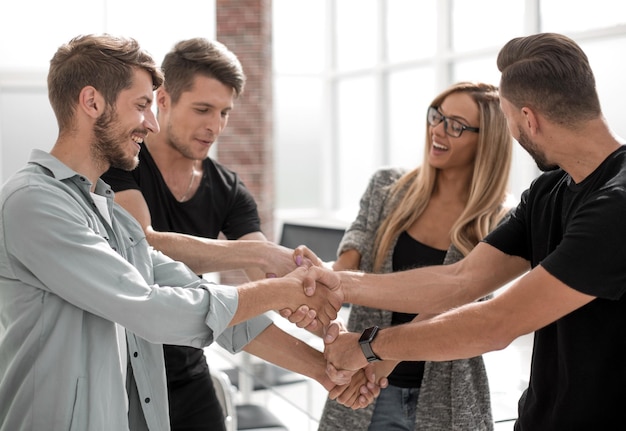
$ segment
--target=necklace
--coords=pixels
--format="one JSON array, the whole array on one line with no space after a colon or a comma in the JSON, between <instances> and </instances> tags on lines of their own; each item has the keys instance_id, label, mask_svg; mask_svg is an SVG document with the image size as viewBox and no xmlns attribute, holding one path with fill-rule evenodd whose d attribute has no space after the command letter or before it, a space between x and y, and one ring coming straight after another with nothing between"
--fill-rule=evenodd
<instances>
[{"instance_id":1,"label":"necklace","mask_svg":"<svg viewBox=\"0 0 626 431\"><path fill-rule=\"evenodd\" d=\"M185 202L187 199L187 197L191 190L194 182L196 170L195 167L195 161L193 166L192 169L189 184L185 192L181 198L180 198L179 202Z\"/></svg>"}]
</instances>

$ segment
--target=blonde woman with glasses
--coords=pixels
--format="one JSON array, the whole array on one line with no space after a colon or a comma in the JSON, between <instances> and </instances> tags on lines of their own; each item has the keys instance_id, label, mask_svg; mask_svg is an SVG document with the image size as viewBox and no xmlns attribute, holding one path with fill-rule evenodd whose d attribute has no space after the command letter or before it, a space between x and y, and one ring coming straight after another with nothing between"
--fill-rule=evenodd
<instances>
[{"instance_id":1,"label":"blonde woman with glasses","mask_svg":"<svg viewBox=\"0 0 626 431\"><path fill-rule=\"evenodd\" d=\"M357 269L366 272L388 273L424 266L447 264L460 260L501 221L507 212L507 189L512 149L512 141L505 118L500 109L498 89L490 84L462 82L450 87L436 97L427 110L427 126L423 165L408 172L398 168L382 169L374 174L361 200L359 214L347 231L339 247L339 257L333 265L334 270ZM374 404L365 409L351 410L332 400L327 400L319 426L319 431L348 430L388 431L393 430L493 430L488 381L482 356L469 359L441 362L421 362L377 363L376 375L388 375L389 386L383 390ZM384 327L401 324L429 316L393 312L353 305L348 322L348 331L359 332L374 326Z\"/></svg>"}]
</instances>

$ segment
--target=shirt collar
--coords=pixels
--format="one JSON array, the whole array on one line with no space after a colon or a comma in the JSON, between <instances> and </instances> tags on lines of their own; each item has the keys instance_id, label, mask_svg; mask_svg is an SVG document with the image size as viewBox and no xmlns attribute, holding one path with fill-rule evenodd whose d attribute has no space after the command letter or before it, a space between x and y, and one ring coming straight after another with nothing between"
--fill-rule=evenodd
<instances>
[{"instance_id":1,"label":"shirt collar","mask_svg":"<svg viewBox=\"0 0 626 431\"><path fill-rule=\"evenodd\" d=\"M50 171L54 177L60 181L77 177L80 179L80 183L87 185L90 190L91 185L92 185L89 179L78 173L73 170L49 153L38 149L33 149L30 154L29 163L36 164ZM109 197L113 196L110 186L100 179L97 180L95 191L97 194Z\"/></svg>"},{"instance_id":2,"label":"shirt collar","mask_svg":"<svg viewBox=\"0 0 626 431\"><path fill-rule=\"evenodd\" d=\"M71 169L49 153L38 149L31 150L31 153L29 163L37 164L51 172L56 179L63 180L81 175Z\"/></svg>"}]
</instances>

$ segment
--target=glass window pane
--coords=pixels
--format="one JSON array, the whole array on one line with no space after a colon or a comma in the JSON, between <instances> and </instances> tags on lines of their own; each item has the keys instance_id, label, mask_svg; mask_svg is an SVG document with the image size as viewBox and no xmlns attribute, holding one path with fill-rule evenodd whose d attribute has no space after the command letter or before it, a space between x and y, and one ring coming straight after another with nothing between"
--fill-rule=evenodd
<instances>
[{"instance_id":1,"label":"glass window pane","mask_svg":"<svg viewBox=\"0 0 626 431\"><path fill-rule=\"evenodd\" d=\"M583 2L575 2L567 0L541 0L540 4L541 26L543 31L556 32L560 33L577 32L603 27L610 27L618 24L622 24L626 23L626 3L621 0L598 0Z\"/></svg>"},{"instance_id":2,"label":"glass window pane","mask_svg":"<svg viewBox=\"0 0 626 431\"><path fill-rule=\"evenodd\" d=\"M274 70L279 73L321 73L324 69L326 58L325 43L326 37L325 2L317 0L274 0L272 4L273 10L273 52Z\"/></svg>"},{"instance_id":3,"label":"glass window pane","mask_svg":"<svg viewBox=\"0 0 626 431\"><path fill-rule=\"evenodd\" d=\"M485 48L494 46L499 48L511 38L522 35L524 30L524 0L475 0L471 1L463 0L452 0L452 48L456 51L465 51Z\"/></svg>"},{"instance_id":4,"label":"glass window pane","mask_svg":"<svg viewBox=\"0 0 626 431\"><path fill-rule=\"evenodd\" d=\"M144 49L152 54L156 62L160 63L164 55L178 40L199 36L210 38L215 38L215 0L196 0L185 2L185 7L171 7L171 3L164 0L138 0L130 2L123 0L100 0L89 2L80 0L36 1L23 0L0 3L0 69L5 70L41 69L47 72L49 61L60 45L80 34L101 33L105 32L137 39ZM44 29L45 36L32 37L32 33L38 29ZM156 23L167 23L167 31L163 31L163 27ZM144 25L138 25L138 17L144 18ZM54 25L51 25L50 17L54 17Z\"/></svg>"},{"instance_id":5,"label":"glass window pane","mask_svg":"<svg viewBox=\"0 0 626 431\"><path fill-rule=\"evenodd\" d=\"M326 163L322 160L324 133L320 125L324 124L322 103L323 85L321 78L310 78L300 77L295 78L283 77L275 80L274 88L275 96L275 122L274 127L275 149L274 153L275 167L276 208L322 208L320 177L326 173L322 170Z\"/></svg>"},{"instance_id":6,"label":"glass window pane","mask_svg":"<svg viewBox=\"0 0 626 431\"><path fill-rule=\"evenodd\" d=\"M3 182L18 169L26 163L32 149L50 150L55 142L58 132L56 119L49 103L46 87L38 89L27 90L21 89L0 89L0 181ZM36 123L36 127L31 126Z\"/></svg>"},{"instance_id":7,"label":"glass window pane","mask_svg":"<svg viewBox=\"0 0 626 431\"><path fill-rule=\"evenodd\" d=\"M388 62L400 62L409 60L425 58L434 55L436 47L436 2L430 1L426 2L411 0L387 0L386 4L387 10L387 43L386 48Z\"/></svg>"},{"instance_id":8,"label":"glass window pane","mask_svg":"<svg viewBox=\"0 0 626 431\"><path fill-rule=\"evenodd\" d=\"M164 56L173 46L178 41L195 37L214 39L216 34L215 15L215 0L189 0L179 3L180 7L172 7L170 2L166 0L106 0L106 12L107 32L116 35L130 36L136 39L144 49L148 51L160 66ZM145 16L148 12L150 19L146 25L137 25L137 17ZM167 31L163 31L163 26L158 24L167 24Z\"/></svg>"},{"instance_id":9,"label":"glass window pane","mask_svg":"<svg viewBox=\"0 0 626 431\"><path fill-rule=\"evenodd\" d=\"M604 115L614 132L620 136L626 139L626 123L624 120L624 112L626 112L626 88L623 84L624 76L626 76L626 63L620 61L616 61L616 53L622 52L624 46L626 46L626 36L614 39L603 39L592 42L579 43L587 55L596 79L596 85Z\"/></svg>"},{"instance_id":10,"label":"glass window pane","mask_svg":"<svg viewBox=\"0 0 626 431\"><path fill-rule=\"evenodd\" d=\"M452 76L453 82L466 81L480 81L495 85L499 85L500 77L500 73L497 67L496 60L497 54L496 54L487 58L478 58L467 60L460 60L453 64L452 71Z\"/></svg>"},{"instance_id":11,"label":"glass window pane","mask_svg":"<svg viewBox=\"0 0 626 431\"><path fill-rule=\"evenodd\" d=\"M60 45L80 34L99 33L105 31L105 21L99 12L104 11L105 0L90 2L79 0L40 1L31 0L13 1L0 1L0 70L16 70L33 69L47 72L50 60ZM131 31L138 27L135 19L134 25L127 30Z\"/></svg>"},{"instance_id":12,"label":"glass window pane","mask_svg":"<svg viewBox=\"0 0 626 431\"><path fill-rule=\"evenodd\" d=\"M375 133L377 129L375 114L375 86L373 77L363 77L340 81L337 86L338 106L338 140L336 144L336 151L338 163L338 192L339 209L358 207L358 202L377 163L379 142L375 142Z\"/></svg>"},{"instance_id":13,"label":"glass window pane","mask_svg":"<svg viewBox=\"0 0 626 431\"><path fill-rule=\"evenodd\" d=\"M376 64L379 43L378 36L378 25L376 0L337 0L335 2L336 18L336 68L343 71L371 67Z\"/></svg>"},{"instance_id":14,"label":"glass window pane","mask_svg":"<svg viewBox=\"0 0 626 431\"><path fill-rule=\"evenodd\" d=\"M419 68L390 73L389 78L389 129L388 133L389 139L389 163L393 166L401 166L412 168L422 163L424 139L426 128L426 110L434 95L435 87L435 77L433 68Z\"/></svg>"}]
</instances>

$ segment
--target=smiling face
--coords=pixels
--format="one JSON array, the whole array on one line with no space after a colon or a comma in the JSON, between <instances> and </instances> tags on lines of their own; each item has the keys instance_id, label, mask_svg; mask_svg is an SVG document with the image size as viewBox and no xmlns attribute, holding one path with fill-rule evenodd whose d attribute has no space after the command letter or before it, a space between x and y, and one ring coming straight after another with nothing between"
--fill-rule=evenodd
<instances>
[{"instance_id":1,"label":"smiling face","mask_svg":"<svg viewBox=\"0 0 626 431\"><path fill-rule=\"evenodd\" d=\"M200 75L196 75L191 89L182 93L178 101L173 106L170 98L165 89L159 89L159 116L164 126L167 143L185 157L190 159L199 160L206 158L211 147L227 125L229 115L234 105L235 92L232 88L215 79Z\"/></svg>"},{"instance_id":2,"label":"smiling face","mask_svg":"<svg viewBox=\"0 0 626 431\"><path fill-rule=\"evenodd\" d=\"M467 169L472 167L476 156L479 134L466 130L458 137L452 137L445 133L444 126L444 121L434 126L428 126L431 139L431 146L428 155L428 163L436 169ZM466 93L458 92L447 96L438 108L439 112L447 118L454 119L467 126L474 127L479 127L480 121L478 104Z\"/></svg>"},{"instance_id":3,"label":"smiling face","mask_svg":"<svg viewBox=\"0 0 626 431\"><path fill-rule=\"evenodd\" d=\"M139 145L148 133L158 133L159 129L158 123L151 109L153 97L153 87L151 75L144 70L135 69L131 87L123 90L119 94L113 107L107 106L94 125L92 150L95 160L100 160L109 166L127 170L133 170L138 164Z\"/></svg>"}]
</instances>

